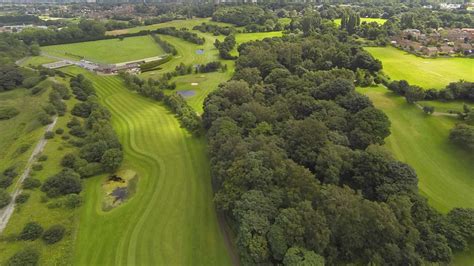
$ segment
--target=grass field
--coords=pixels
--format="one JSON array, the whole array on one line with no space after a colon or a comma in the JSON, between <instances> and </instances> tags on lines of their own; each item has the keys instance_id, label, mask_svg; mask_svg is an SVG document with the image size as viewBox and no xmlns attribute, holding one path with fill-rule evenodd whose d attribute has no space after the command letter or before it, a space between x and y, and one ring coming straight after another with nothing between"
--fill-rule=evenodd
<instances>
[{"instance_id":1,"label":"grass field","mask_svg":"<svg viewBox=\"0 0 474 266\"><path fill-rule=\"evenodd\" d=\"M208 160L206 153L206 144L204 139L191 136L179 123L172 113L161 104L128 91L123 85L119 77L113 76L101 77L88 73L84 74L95 83L100 100L112 113L112 123L123 145L125 156L123 168L134 169L139 175L138 190L134 197L125 204L107 213L101 211L102 194L101 189L102 178L88 179L85 183L85 196L87 200L82 210L76 244L74 264L81 265L229 265L230 261L222 235L219 229L213 203ZM84 71L76 68L68 68L75 73Z\"/></svg>"},{"instance_id":2,"label":"grass field","mask_svg":"<svg viewBox=\"0 0 474 266\"><path fill-rule=\"evenodd\" d=\"M150 36L139 36L137 37L130 37L123 40L115 39L94 41L60 45L46 46L41 48L43 52L55 56L77 60L83 58L94 62L105 63L116 63L129 61L156 56L164 54L163 50L158 46Z\"/></svg>"},{"instance_id":3,"label":"grass field","mask_svg":"<svg viewBox=\"0 0 474 266\"><path fill-rule=\"evenodd\" d=\"M391 47L366 47L365 49L375 57L383 62L383 71L393 80L406 80L411 84L418 85L426 89L433 88L441 89L451 82L462 79L470 81L474 81L474 60L466 58L445 58L427 59L415 56L406 52L390 46Z\"/></svg>"},{"instance_id":4,"label":"grass field","mask_svg":"<svg viewBox=\"0 0 474 266\"><path fill-rule=\"evenodd\" d=\"M383 25L387 20L386 19L378 18L360 18L361 23L365 22L368 23L375 22L379 24L379 25ZM333 20L336 25L339 26L341 25L341 19L335 19Z\"/></svg>"},{"instance_id":5,"label":"grass field","mask_svg":"<svg viewBox=\"0 0 474 266\"><path fill-rule=\"evenodd\" d=\"M377 87L359 89L360 92L369 96L376 106L384 111L389 117L392 123L391 130L392 134L386 139L386 145L395 155L398 159L411 165L417 172L419 179L419 188L422 194L428 198L430 204L442 212L447 212L454 207L465 207L474 208L474 181L472 174L474 170L474 156L450 143L448 139L449 131L457 121L453 118L441 116L428 116L415 106L407 103L404 98L389 92L386 88Z\"/></svg>"}]
</instances>

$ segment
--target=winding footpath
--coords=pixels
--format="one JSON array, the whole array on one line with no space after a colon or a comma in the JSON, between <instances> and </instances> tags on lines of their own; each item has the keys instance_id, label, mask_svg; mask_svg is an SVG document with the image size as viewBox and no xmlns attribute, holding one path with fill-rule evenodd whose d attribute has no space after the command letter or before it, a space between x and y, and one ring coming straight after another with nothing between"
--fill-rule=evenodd
<instances>
[{"instance_id":1,"label":"winding footpath","mask_svg":"<svg viewBox=\"0 0 474 266\"><path fill-rule=\"evenodd\" d=\"M24 171L20 177L15 184L13 193L11 195L11 202L7 206L0 210L0 235L7 225L14 211L15 207L15 200L18 195L22 192L21 186L24 180L29 176L33 163L35 160L36 156L42 152L44 148L47 143L47 139L43 136L37 144L34 149L28 160ZM46 127L45 132L52 131L59 117L55 116L52 123Z\"/></svg>"}]
</instances>

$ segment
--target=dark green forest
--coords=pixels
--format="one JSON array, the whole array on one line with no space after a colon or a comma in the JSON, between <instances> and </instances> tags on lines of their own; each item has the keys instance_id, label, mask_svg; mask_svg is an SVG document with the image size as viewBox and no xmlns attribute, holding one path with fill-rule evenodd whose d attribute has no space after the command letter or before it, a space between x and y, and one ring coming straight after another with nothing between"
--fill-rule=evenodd
<instances>
[{"instance_id":1,"label":"dark green forest","mask_svg":"<svg viewBox=\"0 0 474 266\"><path fill-rule=\"evenodd\" d=\"M374 107L370 99L356 92L354 87L355 71L361 69L375 76L382 66L355 43L339 41L337 35L312 33L305 37L286 37L248 43L239 47L240 55L236 62L236 72L232 80L223 84L206 99L203 121L208 137L216 204L229 220L237 235L237 245L243 264L289 264L302 262L312 265L353 263L383 265L421 265L427 262L447 263L451 261L453 252L465 249L474 236L473 209L454 209L447 215L442 215L428 205L426 200L418 193L416 173L412 167L395 159L387 150L380 146L390 133L390 122L385 114ZM321 31L320 27L310 21L305 28Z\"/></svg>"}]
</instances>

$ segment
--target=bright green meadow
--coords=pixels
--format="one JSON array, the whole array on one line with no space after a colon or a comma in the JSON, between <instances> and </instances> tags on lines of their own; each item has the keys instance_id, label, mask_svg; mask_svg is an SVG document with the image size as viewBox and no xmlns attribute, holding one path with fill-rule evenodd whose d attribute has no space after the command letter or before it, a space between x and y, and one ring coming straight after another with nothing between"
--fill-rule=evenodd
<instances>
[{"instance_id":1,"label":"bright green meadow","mask_svg":"<svg viewBox=\"0 0 474 266\"><path fill-rule=\"evenodd\" d=\"M393 80L406 80L411 84L420 86L426 89L434 88L439 89L443 88L451 82L458 81L462 79L470 81L474 81L474 63L473 59L465 58L444 58L428 59L419 57L393 47L389 46L387 47L368 47L364 48L376 58L383 62L383 72L389 76Z\"/></svg>"}]
</instances>

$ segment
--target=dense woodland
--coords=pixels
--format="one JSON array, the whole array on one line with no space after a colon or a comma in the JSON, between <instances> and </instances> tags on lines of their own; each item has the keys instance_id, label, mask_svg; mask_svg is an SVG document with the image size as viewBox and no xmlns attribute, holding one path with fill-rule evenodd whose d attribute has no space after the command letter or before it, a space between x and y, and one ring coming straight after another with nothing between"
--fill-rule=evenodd
<instances>
[{"instance_id":1,"label":"dense woodland","mask_svg":"<svg viewBox=\"0 0 474 266\"><path fill-rule=\"evenodd\" d=\"M240 47L233 80L223 84L206 99L203 120L208 135L216 204L230 220L237 234L238 248L243 264L278 263L289 264L303 262L311 265L356 263L369 264L421 265L425 262L447 263L451 260L453 251L466 250L468 242L473 240L474 212L469 209L454 209L446 216L435 211L418 192L416 172L410 166L395 159L390 153L380 146L390 133L390 123L386 115L374 107L368 98L355 92L353 82L356 70L361 69L373 75L381 68L380 64L356 45L340 42L336 36L310 33L307 37L289 37L249 43ZM304 28L320 31L317 21L310 21Z\"/></svg>"}]
</instances>

